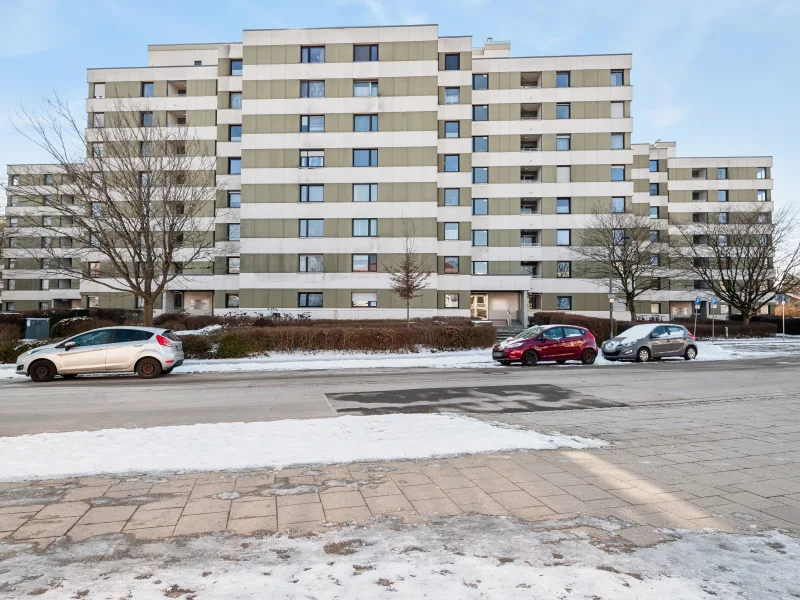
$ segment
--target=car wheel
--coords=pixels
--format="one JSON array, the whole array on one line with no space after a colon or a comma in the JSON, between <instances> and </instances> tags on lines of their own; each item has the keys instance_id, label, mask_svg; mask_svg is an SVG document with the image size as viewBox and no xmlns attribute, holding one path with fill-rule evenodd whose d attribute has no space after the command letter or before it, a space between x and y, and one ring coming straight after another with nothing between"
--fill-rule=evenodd
<instances>
[{"instance_id":1,"label":"car wheel","mask_svg":"<svg viewBox=\"0 0 800 600\"><path fill-rule=\"evenodd\" d=\"M595 361L596 357L596 353L590 349L585 349L581 356L581 363L585 365L592 365Z\"/></svg>"},{"instance_id":2,"label":"car wheel","mask_svg":"<svg viewBox=\"0 0 800 600\"><path fill-rule=\"evenodd\" d=\"M695 359L697 355L697 351L695 347L691 346L689 346L686 350L684 356L685 360L691 360Z\"/></svg>"},{"instance_id":3,"label":"car wheel","mask_svg":"<svg viewBox=\"0 0 800 600\"><path fill-rule=\"evenodd\" d=\"M162 372L162 368L160 362L153 358L144 358L137 363L136 368L136 373L140 378L149 379L153 379L159 377Z\"/></svg>"},{"instance_id":4,"label":"car wheel","mask_svg":"<svg viewBox=\"0 0 800 600\"><path fill-rule=\"evenodd\" d=\"M559 364L564 364L568 361L564 360L557 360L556 363Z\"/></svg>"},{"instance_id":5,"label":"car wheel","mask_svg":"<svg viewBox=\"0 0 800 600\"><path fill-rule=\"evenodd\" d=\"M66 379L73 379L77 377L79 375L75 374L65 374L60 376L63 378Z\"/></svg>"},{"instance_id":6,"label":"car wheel","mask_svg":"<svg viewBox=\"0 0 800 600\"><path fill-rule=\"evenodd\" d=\"M527 367L531 367L536 365L538 361L538 356L535 351L527 351L522 357L522 365Z\"/></svg>"},{"instance_id":7,"label":"car wheel","mask_svg":"<svg viewBox=\"0 0 800 600\"><path fill-rule=\"evenodd\" d=\"M647 362L650 360L651 356L649 349L645 348L640 348L637 353L636 358L637 362Z\"/></svg>"},{"instance_id":8,"label":"car wheel","mask_svg":"<svg viewBox=\"0 0 800 600\"><path fill-rule=\"evenodd\" d=\"M32 381L37 382L49 382L53 380L57 373L55 366L53 363L47 360L41 360L34 363L29 369L29 375Z\"/></svg>"}]
</instances>

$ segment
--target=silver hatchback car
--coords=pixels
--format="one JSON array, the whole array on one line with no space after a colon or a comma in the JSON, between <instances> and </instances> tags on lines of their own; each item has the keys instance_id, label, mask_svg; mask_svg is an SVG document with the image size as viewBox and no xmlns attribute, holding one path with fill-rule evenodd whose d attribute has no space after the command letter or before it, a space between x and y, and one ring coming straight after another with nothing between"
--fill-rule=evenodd
<instances>
[{"instance_id":1,"label":"silver hatchback car","mask_svg":"<svg viewBox=\"0 0 800 600\"><path fill-rule=\"evenodd\" d=\"M639 362L646 362L652 359L658 359L670 357L682 357L687 360L691 360L697 357L697 345L693 336L685 327L675 324L654 323L648 324L636 325L624 331L617 336L604 342L601 349L604 358L609 361L624 360L635 360Z\"/></svg>"},{"instance_id":2,"label":"silver hatchback car","mask_svg":"<svg viewBox=\"0 0 800 600\"><path fill-rule=\"evenodd\" d=\"M60 342L35 348L20 355L17 360L16 373L29 376L35 382L50 382L58 375L68 379L81 374L116 373L134 372L141 378L150 379L169 373L184 362L184 356L181 341L172 331L158 328L121 326L97 329L71 337Z\"/></svg>"}]
</instances>

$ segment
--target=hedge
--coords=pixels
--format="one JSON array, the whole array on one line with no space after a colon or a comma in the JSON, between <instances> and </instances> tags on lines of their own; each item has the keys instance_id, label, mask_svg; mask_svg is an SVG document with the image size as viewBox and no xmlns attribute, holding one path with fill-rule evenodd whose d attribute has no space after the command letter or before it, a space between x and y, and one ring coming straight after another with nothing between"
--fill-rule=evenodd
<instances>
[{"instance_id":1,"label":"hedge","mask_svg":"<svg viewBox=\"0 0 800 600\"><path fill-rule=\"evenodd\" d=\"M752 325L758 323L768 323L774 325L779 333L783 331L782 317L779 315L759 315L751 318L750 324ZM800 317L791 317L787 316L785 320L785 333L788 335L800 335ZM738 315L731 315L731 320L741 322L741 315L737 314Z\"/></svg>"},{"instance_id":2,"label":"hedge","mask_svg":"<svg viewBox=\"0 0 800 600\"><path fill-rule=\"evenodd\" d=\"M57 323L63 320L81 317L89 317L110 322L110 325L142 325L142 311L118 309L90 308L92 309L74 309L35 311L27 311L19 313L12 313L0 314L0 325L11 325L17 327L19 340L24 338L26 330L26 319L31 318L50 318L51 333Z\"/></svg>"}]
</instances>

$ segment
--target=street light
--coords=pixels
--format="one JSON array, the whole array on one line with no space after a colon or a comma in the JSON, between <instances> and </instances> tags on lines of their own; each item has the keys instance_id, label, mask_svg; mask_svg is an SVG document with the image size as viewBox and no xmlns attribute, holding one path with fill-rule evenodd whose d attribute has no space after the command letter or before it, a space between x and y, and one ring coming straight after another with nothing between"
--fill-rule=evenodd
<instances>
[{"instance_id":1,"label":"street light","mask_svg":"<svg viewBox=\"0 0 800 600\"><path fill-rule=\"evenodd\" d=\"M608 296L609 304L609 312L610 338L614 338L613 310L615 300L615 296L609 292Z\"/></svg>"}]
</instances>

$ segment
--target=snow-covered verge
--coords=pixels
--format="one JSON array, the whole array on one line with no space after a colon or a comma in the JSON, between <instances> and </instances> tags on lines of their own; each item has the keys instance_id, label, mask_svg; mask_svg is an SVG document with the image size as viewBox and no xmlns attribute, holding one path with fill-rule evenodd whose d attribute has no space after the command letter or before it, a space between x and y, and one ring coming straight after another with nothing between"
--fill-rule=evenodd
<instances>
[{"instance_id":1,"label":"snow-covered verge","mask_svg":"<svg viewBox=\"0 0 800 600\"><path fill-rule=\"evenodd\" d=\"M270 422L202 424L197 425L37 434L0 438L0 481L44 479L104 473L117 474L149 472L206 471L271 467L276 468L294 465L344 463L375 460L414 459L462 454L514 450L538 450L561 448L596 448L607 444L601 440L559 435L546 435L534 431L453 414L397 414L359 417L349 416L325 419L285 420Z\"/></svg>"},{"instance_id":2,"label":"snow-covered verge","mask_svg":"<svg viewBox=\"0 0 800 600\"><path fill-rule=\"evenodd\" d=\"M346 598L573 599L629 600L646 598L680 600L703 598L791 598L800 594L800 577L796 562L800 547L797 540L779 533L760 536L731 535L712 532L675 532L679 539L649 548L615 547L615 543L590 543L582 533L571 531L545 531L514 519L467 516L449 519L433 526L393 527L387 522L363 528L351 528L313 537L274 536L253 538L210 536L136 545L119 534L75 544L59 542L45 554L0 542L0 592L19 598L42 594L46 598L230 598Z\"/></svg>"}]
</instances>

